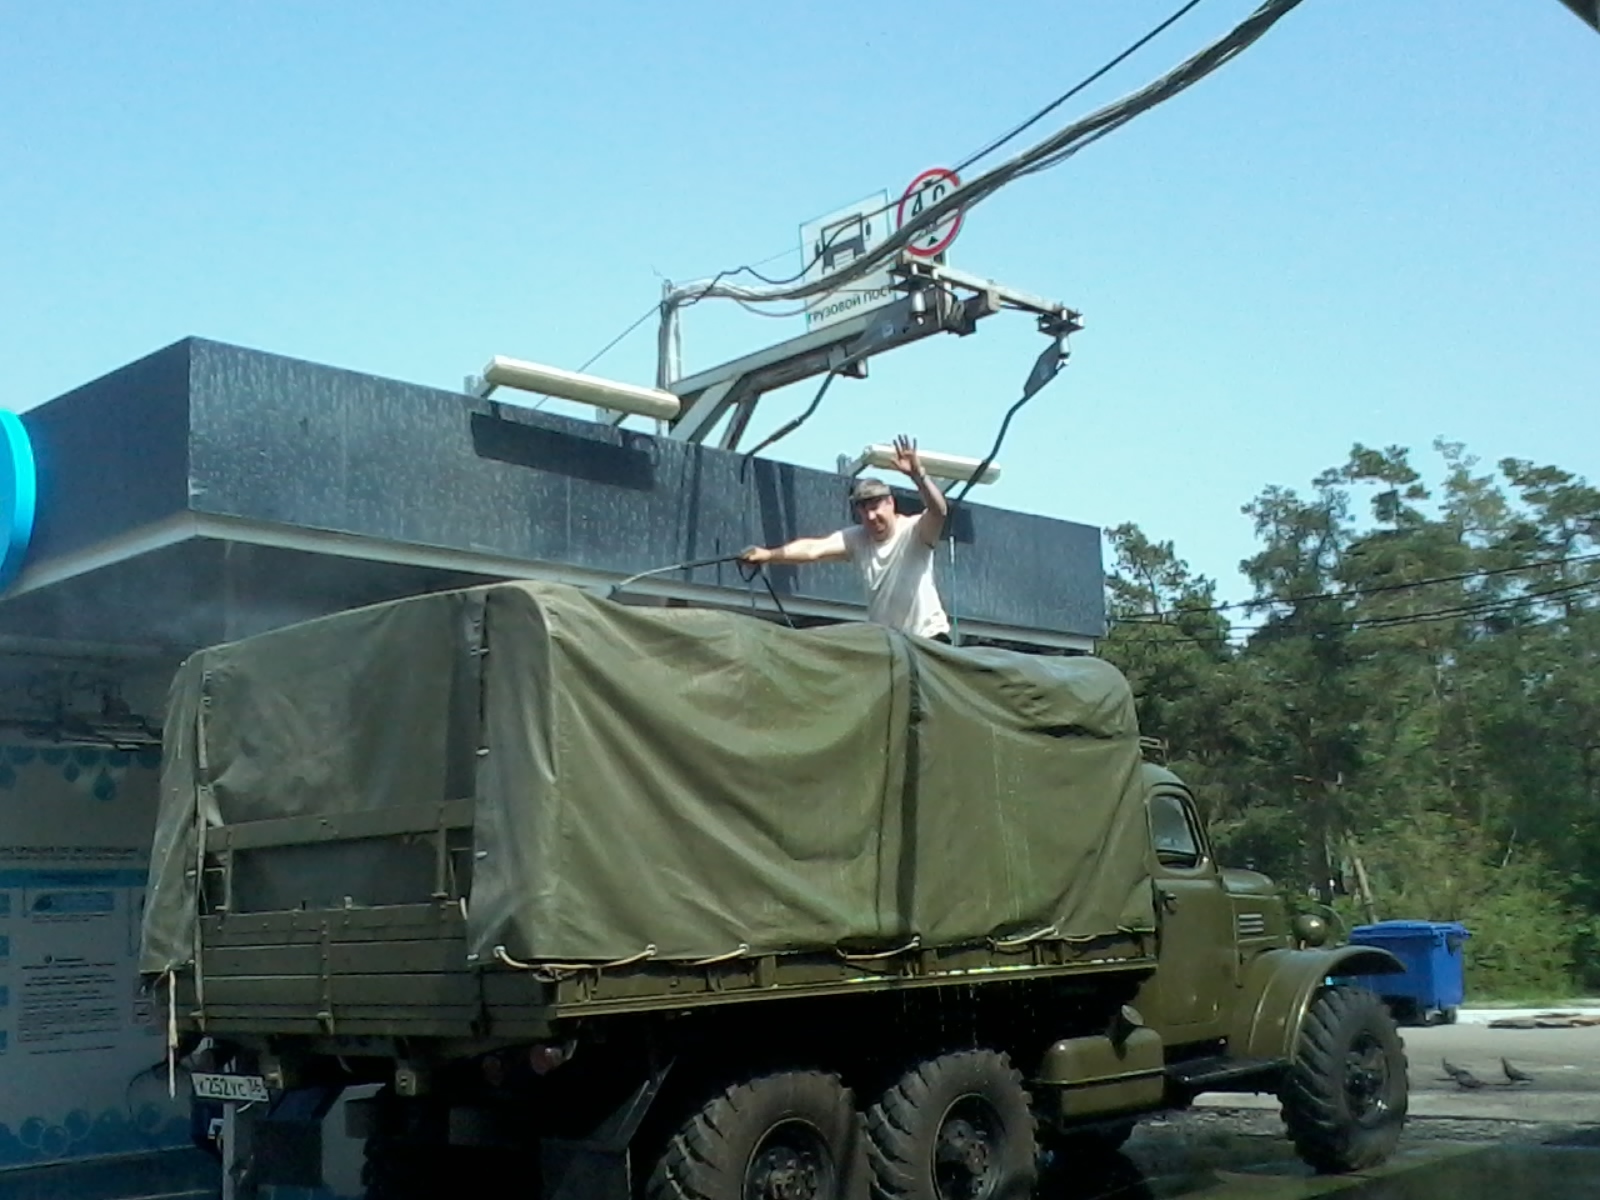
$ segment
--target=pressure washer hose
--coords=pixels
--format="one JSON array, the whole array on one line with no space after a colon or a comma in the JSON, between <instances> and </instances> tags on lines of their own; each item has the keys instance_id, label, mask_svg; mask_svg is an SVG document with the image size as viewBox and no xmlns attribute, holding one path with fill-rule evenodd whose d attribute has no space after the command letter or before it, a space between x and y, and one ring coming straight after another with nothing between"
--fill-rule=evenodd
<instances>
[{"instance_id":1,"label":"pressure washer hose","mask_svg":"<svg viewBox=\"0 0 1600 1200\"><path fill-rule=\"evenodd\" d=\"M730 563L738 563L741 578L747 583L760 576L777 610L791 629L796 627L794 621L787 612L772 583L770 577L761 564L746 564L739 553L708 558L684 561L643 571L626 578L611 587L608 598L615 599L625 588L642 579L657 575Z\"/></svg>"}]
</instances>

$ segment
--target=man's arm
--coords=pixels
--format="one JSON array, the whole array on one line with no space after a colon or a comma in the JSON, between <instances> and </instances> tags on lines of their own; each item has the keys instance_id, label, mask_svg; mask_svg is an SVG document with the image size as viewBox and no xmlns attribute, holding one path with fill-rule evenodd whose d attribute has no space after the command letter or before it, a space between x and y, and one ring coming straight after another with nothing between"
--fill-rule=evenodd
<instances>
[{"instance_id":1,"label":"man's arm","mask_svg":"<svg viewBox=\"0 0 1600 1200\"><path fill-rule=\"evenodd\" d=\"M923 469L913 440L901 434L895 441L895 467L910 478L916 486L924 502L924 510L917 521L917 535L926 546L935 547L939 542L948 512L948 506L944 492L928 478Z\"/></svg>"},{"instance_id":2,"label":"man's arm","mask_svg":"<svg viewBox=\"0 0 1600 1200\"><path fill-rule=\"evenodd\" d=\"M766 563L799 564L848 560L849 554L842 531L837 531L829 535L818 538L799 538L774 548L751 547L741 554L742 561L754 564Z\"/></svg>"}]
</instances>

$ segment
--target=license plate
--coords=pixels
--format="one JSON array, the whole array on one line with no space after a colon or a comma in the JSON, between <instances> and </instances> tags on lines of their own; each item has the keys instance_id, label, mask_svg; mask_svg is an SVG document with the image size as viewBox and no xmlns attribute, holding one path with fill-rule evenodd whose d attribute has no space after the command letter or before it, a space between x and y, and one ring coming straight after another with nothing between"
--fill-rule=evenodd
<instances>
[{"instance_id":1,"label":"license plate","mask_svg":"<svg viewBox=\"0 0 1600 1200\"><path fill-rule=\"evenodd\" d=\"M269 1096L264 1079L257 1075L193 1074L192 1081L194 1094L201 1099L220 1101L268 1102Z\"/></svg>"}]
</instances>

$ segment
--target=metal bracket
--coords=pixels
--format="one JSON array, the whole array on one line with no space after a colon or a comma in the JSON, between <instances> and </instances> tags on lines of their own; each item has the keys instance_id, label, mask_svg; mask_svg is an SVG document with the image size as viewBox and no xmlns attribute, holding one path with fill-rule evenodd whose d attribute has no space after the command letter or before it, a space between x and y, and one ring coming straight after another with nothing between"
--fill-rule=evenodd
<instances>
[{"instance_id":1,"label":"metal bracket","mask_svg":"<svg viewBox=\"0 0 1600 1200\"><path fill-rule=\"evenodd\" d=\"M719 441L724 449L736 449L761 398L768 392L831 372L864 379L870 357L941 332L967 336L976 331L978 321L1007 309L1035 314L1040 332L1057 340L1082 328L1081 315L1065 305L941 264L903 255L891 270L904 297L890 304L663 385L682 401L679 416L668 426L667 437L690 442L705 442L718 423L733 411ZM662 359L657 381L671 379L676 365ZM604 419L619 425L627 416L618 412ZM671 338L663 338L663 347L675 344L676 326Z\"/></svg>"},{"instance_id":2,"label":"metal bracket","mask_svg":"<svg viewBox=\"0 0 1600 1200\"><path fill-rule=\"evenodd\" d=\"M546 1196L553 1200L630 1200L632 1193L629 1148L673 1065L671 1060L651 1072L620 1107L586 1138L580 1141L551 1138L541 1139L542 1173Z\"/></svg>"}]
</instances>

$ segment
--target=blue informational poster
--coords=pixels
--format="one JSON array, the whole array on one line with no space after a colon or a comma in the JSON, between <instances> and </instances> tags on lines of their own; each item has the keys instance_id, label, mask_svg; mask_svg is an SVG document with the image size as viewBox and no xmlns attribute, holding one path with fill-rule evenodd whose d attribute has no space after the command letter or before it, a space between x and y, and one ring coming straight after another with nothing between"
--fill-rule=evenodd
<instances>
[{"instance_id":1,"label":"blue informational poster","mask_svg":"<svg viewBox=\"0 0 1600 1200\"><path fill-rule=\"evenodd\" d=\"M177 1099L169 1098L165 1054L165 996L141 996L137 971L139 931L157 794L159 752L80 746L0 744L0 1169L188 1145L187 1080L179 1076Z\"/></svg>"}]
</instances>

